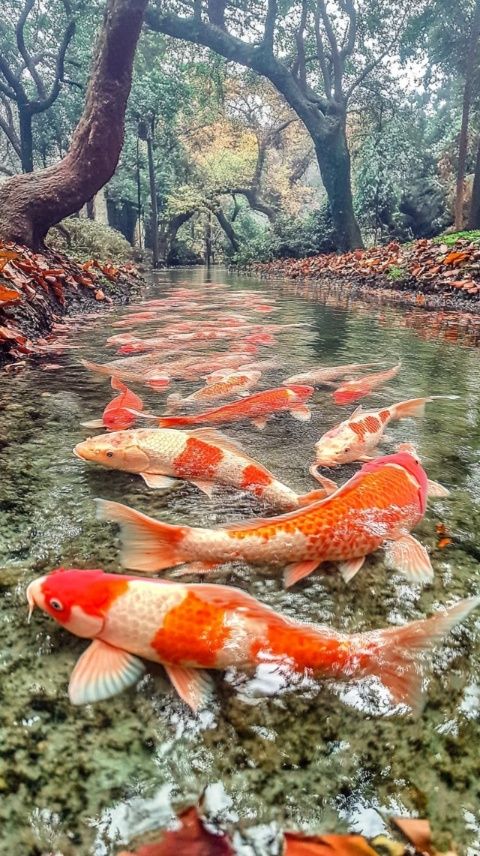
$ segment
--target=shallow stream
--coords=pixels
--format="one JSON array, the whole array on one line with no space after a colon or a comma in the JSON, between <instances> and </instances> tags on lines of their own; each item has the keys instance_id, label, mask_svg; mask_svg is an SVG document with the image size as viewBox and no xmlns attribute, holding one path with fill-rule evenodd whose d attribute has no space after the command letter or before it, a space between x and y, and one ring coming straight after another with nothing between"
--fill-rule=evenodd
<instances>
[{"instance_id":1,"label":"shallow stream","mask_svg":"<svg viewBox=\"0 0 480 856\"><path fill-rule=\"evenodd\" d=\"M146 829L169 825L176 810L197 800L205 789L205 813L237 831L238 852L275 854L278 827L316 832L353 830L372 836L386 829L388 815L408 814L430 819L440 850L455 845L469 856L480 852L480 685L480 614L471 616L436 652L423 715L416 720L376 702L377 694L308 681L267 698L246 698L232 676L215 675L216 702L196 717L174 693L160 668L151 670L136 688L95 706L72 708L67 697L68 677L86 642L68 634L38 610L28 625L25 589L30 580L59 565L120 570L116 528L95 522L93 498L99 496L121 501L165 520L209 526L266 513L254 499L222 487L210 499L185 482L171 492L152 492L138 476L99 469L73 457L71 448L89 433L79 423L99 417L110 395L108 379L82 369L80 356L100 362L115 358L104 344L113 322L128 316L128 307L82 320L67 340L79 347L0 375L0 853L19 855L104 856L115 853ZM438 313L354 303L319 294L313 300L302 288L235 277L215 269L210 273L181 271L157 273L147 298L171 294L176 286L193 287L208 296L210 282L225 283L225 291L211 290L211 302L227 310L229 292L256 289L265 297L276 299L278 309L265 322L308 322L308 326L280 332L278 347L263 349L262 357L278 355L282 367L267 374L263 385L274 386L289 374L312 366L383 360L387 366L402 360L400 376L362 403L375 407L419 396L454 393L460 398L431 403L424 418L392 423L387 450L404 441L414 441L429 476L450 488L452 497L431 503L416 535L430 550L436 580L430 587L415 586L385 568L381 551L372 556L348 586L333 568L313 574L287 593L276 576L263 577L246 567L220 575L216 581L238 585L275 608L303 620L324 623L346 631L366 630L417 618L480 590L480 504L480 363L474 335ZM286 414L271 420L263 432L246 423L227 430L285 483L302 493L315 487L308 473L316 439L352 410L334 406L328 392L316 392L311 423L299 423ZM161 413L165 395L137 388L148 408ZM331 475L342 483L358 469L352 464ZM198 384L182 383L178 391L192 391Z\"/></svg>"}]
</instances>

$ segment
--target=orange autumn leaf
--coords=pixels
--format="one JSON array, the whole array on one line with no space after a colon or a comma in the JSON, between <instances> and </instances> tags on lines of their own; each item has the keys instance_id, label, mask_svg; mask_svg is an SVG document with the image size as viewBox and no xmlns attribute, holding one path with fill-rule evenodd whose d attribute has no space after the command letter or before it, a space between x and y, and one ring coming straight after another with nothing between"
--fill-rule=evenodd
<instances>
[{"instance_id":1,"label":"orange autumn leaf","mask_svg":"<svg viewBox=\"0 0 480 856\"><path fill-rule=\"evenodd\" d=\"M7 288L0 284L0 304L15 302L21 299L21 296L16 290Z\"/></svg>"},{"instance_id":2,"label":"orange autumn leaf","mask_svg":"<svg viewBox=\"0 0 480 856\"><path fill-rule=\"evenodd\" d=\"M450 545L452 542L451 538L446 537L439 539L437 546L439 549L443 549Z\"/></svg>"},{"instance_id":3,"label":"orange autumn leaf","mask_svg":"<svg viewBox=\"0 0 480 856\"><path fill-rule=\"evenodd\" d=\"M341 835L307 836L291 833L285 833L285 841L284 856L378 856L362 835Z\"/></svg>"},{"instance_id":4,"label":"orange autumn leaf","mask_svg":"<svg viewBox=\"0 0 480 856\"><path fill-rule=\"evenodd\" d=\"M443 260L443 264L450 265L454 265L459 263L463 261L469 257L469 253L464 251L451 251Z\"/></svg>"}]
</instances>

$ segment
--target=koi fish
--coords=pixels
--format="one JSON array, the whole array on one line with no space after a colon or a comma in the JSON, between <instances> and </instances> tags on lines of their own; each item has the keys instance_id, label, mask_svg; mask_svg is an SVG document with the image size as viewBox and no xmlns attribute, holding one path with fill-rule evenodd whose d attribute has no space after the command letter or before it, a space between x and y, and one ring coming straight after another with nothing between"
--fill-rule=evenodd
<instances>
[{"instance_id":1,"label":"koi fish","mask_svg":"<svg viewBox=\"0 0 480 856\"><path fill-rule=\"evenodd\" d=\"M84 367L93 372L121 379L125 381L137 382L155 388L163 389L170 385L170 375L167 374L158 363L159 358L158 354L148 354L108 362L103 364L94 363L94 362L82 359L81 362Z\"/></svg>"},{"instance_id":2,"label":"koi fish","mask_svg":"<svg viewBox=\"0 0 480 856\"><path fill-rule=\"evenodd\" d=\"M146 418L156 419L160 427L180 427L184 425L219 424L249 420L258 428L263 430L269 417L274 413L289 411L292 416L301 421L308 421L311 417L311 411L305 403L314 391L313 387L305 386L293 386L289 388L282 387L270 389L257 393L235 402L194 415L184 415L161 417L145 414Z\"/></svg>"},{"instance_id":3,"label":"koi fish","mask_svg":"<svg viewBox=\"0 0 480 856\"><path fill-rule=\"evenodd\" d=\"M141 398L134 393L116 377L112 377L111 385L113 389L121 393L106 405L101 420L93 420L81 424L85 427L92 428L104 427L111 431L117 431L130 428L135 422L137 417L132 413L132 409L141 412L143 409L143 402Z\"/></svg>"},{"instance_id":4,"label":"koi fish","mask_svg":"<svg viewBox=\"0 0 480 856\"><path fill-rule=\"evenodd\" d=\"M281 383L287 386L293 383L305 383L314 386L322 386L345 376L379 364L372 363L360 364L353 363L341 366L327 367L322 367L314 369L289 377Z\"/></svg>"},{"instance_id":5,"label":"koi fish","mask_svg":"<svg viewBox=\"0 0 480 856\"><path fill-rule=\"evenodd\" d=\"M247 521L215 530L168 524L152 519L124 505L104 500L97 500L99 519L112 521L121 525L123 544L122 563L128 568L154 573L185 563L196 562L195 571L206 573L227 562L242 560L253 565L284 566L284 586L289 587L310 574L321 564L328 561L337 563L344 580L348 583L361 568L367 555L381 547L385 549L387 567L401 572L412 582L430 582L434 576L427 550L409 534L425 514L428 483L426 474L418 461L407 453L397 453L366 464L354 477L328 497L299 510L277 517Z\"/></svg>"},{"instance_id":6,"label":"koi fish","mask_svg":"<svg viewBox=\"0 0 480 856\"><path fill-rule=\"evenodd\" d=\"M347 404L366 396L374 389L386 383L398 374L401 367L400 361L397 365L386 371L367 375L357 380L346 381L332 393L333 400L336 404L341 405Z\"/></svg>"},{"instance_id":7,"label":"koi fish","mask_svg":"<svg viewBox=\"0 0 480 856\"><path fill-rule=\"evenodd\" d=\"M316 460L310 471L315 476L317 466L332 467L355 461L370 461L369 453L373 451L382 439L386 427L391 421L409 417L420 417L424 415L426 404L434 400L438 396L433 396L405 401L377 410L364 411L360 405L351 416L325 433L315 445L316 455Z\"/></svg>"},{"instance_id":8,"label":"koi fish","mask_svg":"<svg viewBox=\"0 0 480 856\"><path fill-rule=\"evenodd\" d=\"M221 378L208 383L203 387L190 395L183 398L178 394L174 393L168 397L167 404L170 408L179 406L184 404L208 402L244 394L252 387L256 385L261 377L261 371L251 371L249 372L232 372L225 375Z\"/></svg>"},{"instance_id":9,"label":"koi fish","mask_svg":"<svg viewBox=\"0 0 480 856\"><path fill-rule=\"evenodd\" d=\"M264 467L246 454L238 444L214 429L201 428L196 430L188 431L169 429L136 429L92 437L76 445L73 454L82 459L109 468L139 474L149 487L164 489L174 486L178 479L189 481L210 497L217 483L248 492L272 507L287 510L308 504L326 495L325 489L299 495L282 483Z\"/></svg>"},{"instance_id":10,"label":"koi fish","mask_svg":"<svg viewBox=\"0 0 480 856\"><path fill-rule=\"evenodd\" d=\"M194 711L209 705L213 692L212 679L206 670L239 669L247 673L272 664L292 675L306 673L316 678L344 681L364 679L373 676L381 680L395 704L407 705L417 713L421 712L426 657L439 642L480 603L479 596L463 600L427 619L414 621L402 626L351 634L342 633L319 625L306 624L276 612L246 593L228 586L207 584L183 584L106 573L101 570L60 569L31 581L26 592L30 618L36 606L72 634L92 641L76 663L68 687L69 700L74 705L95 703L109 698L136 684L146 669L145 660L163 665L175 689L183 701Z\"/></svg>"}]
</instances>

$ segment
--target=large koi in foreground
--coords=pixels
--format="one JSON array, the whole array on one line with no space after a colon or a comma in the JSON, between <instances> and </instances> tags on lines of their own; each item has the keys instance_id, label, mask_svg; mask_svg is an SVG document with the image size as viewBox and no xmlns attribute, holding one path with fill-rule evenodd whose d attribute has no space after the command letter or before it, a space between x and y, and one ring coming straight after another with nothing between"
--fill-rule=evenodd
<instances>
[{"instance_id":1,"label":"large koi in foreground","mask_svg":"<svg viewBox=\"0 0 480 856\"><path fill-rule=\"evenodd\" d=\"M258 429L263 429L268 419L272 414L288 410L292 416L301 421L308 421L311 417L311 411L305 402L310 398L314 391L314 387L306 386L292 386L269 389L249 396L241 400L193 415L182 415L163 417L154 417L146 414L147 418L155 418L160 427L176 427L207 424L222 424L241 421L251 421Z\"/></svg>"},{"instance_id":2,"label":"large koi in foreground","mask_svg":"<svg viewBox=\"0 0 480 856\"><path fill-rule=\"evenodd\" d=\"M316 491L300 496L276 479L266 468L250 457L231 439L211 428L202 428L186 432L172 429L136 429L92 437L76 445L73 453L80 458L110 468L139 474L150 488L167 488L173 486L178 478L189 481L211 497L215 484L222 484L241 490L247 491L273 508L288 510L311 503L325 495L325 491Z\"/></svg>"},{"instance_id":3,"label":"large koi in foreground","mask_svg":"<svg viewBox=\"0 0 480 856\"><path fill-rule=\"evenodd\" d=\"M332 393L333 400L336 404L341 405L348 404L361 398L367 396L370 392L386 383L398 374L401 367L400 361L398 364L390 369L385 371L367 375L357 380L346 381Z\"/></svg>"},{"instance_id":4,"label":"large koi in foreground","mask_svg":"<svg viewBox=\"0 0 480 856\"><path fill-rule=\"evenodd\" d=\"M199 570L206 572L225 562L240 560L256 565L286 566L283 578L287 587L310 574L323 562L336 562L345 580L349 581L363 565L366 556L384 545L388 566L401 572L414 582L432 581L433 571L426 549L408 533L424 516L428 486L427 476L418 461L405 451L364 465L361 471L327 498L285 515L267 519L256 519L214 530L162 523L123 505L105 500L97 500L99 519L118 522L122 529L123 548L122 561L126 568L154 572L189 562L205 563Z\"/></svg>"},{"instance_id":5,"label":"large koi in foreground","mask_svg":"<svg viewBox=\"0 0 480 856\"><path fill-rule=\"evenodd\" d=\"M144 660L162 664L181 698L194 710L206 706L212 694L212 681L205 669L252 671L263 664L293 674L307 672L315 677L344 681L361 679L374 676L380 679L396 704L406 704L418 713L421 709L426 655L480 603L480 597L465 599L428 619L415 621L402 626L354 634L340 633L325 627L304 624L275 612L244 592L227 586L204 584L180 584L104 573L100 570L60 569L31 582L26 591L31 614L36 605L74 635L93 640L78 660L69 681L69 697L72 704L79 705L104 700L135 684L145 671Z\"/></svg>"}]
</instances>

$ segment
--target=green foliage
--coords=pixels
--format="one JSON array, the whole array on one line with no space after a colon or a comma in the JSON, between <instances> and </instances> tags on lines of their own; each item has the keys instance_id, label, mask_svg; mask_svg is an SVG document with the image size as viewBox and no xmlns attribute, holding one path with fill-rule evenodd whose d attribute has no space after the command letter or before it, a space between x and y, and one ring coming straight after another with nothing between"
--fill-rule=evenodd
<instances>
[{"instance_id":1,"label":"green foliage","mask_svg":"<svg viewBox=\"0 0 480 856\"><path fill-rule=\"evenodd\" d=\"M52 228L49 233L47 243L51 246L82 262L90 258L94 258L100 261L127 261L133 258L133 249L120 232L107 226L85 218L68 218L62 221L61 227L68 233L69 238L62 229Z\"/></svg>"},{"instance_id":2,"label":"green foliage","mask_svg":"<svg viewBox=\"0 0 480 856\"><path fill-rule=\"evenodd\" d=\"M451 246L455 245L456 241L459 239L467 240L471 242L480 243L480 230L472 230L470 231L459 231L442 234L433 239L435 243Z\"/></svg>"},{"instance_id":3,"label":"green foliage","mask_svg":"<svg viewBox=\"0 0 480 856\"><path fill-rule=\"evenodd\" d=\"M232 263L243 266L255 261L267 262L279 258L300 258L321 253L334 252L336 248L335 235L328 206L320 210L315 211L302 218L279 217L272 228L259 231L248 240L239 252L232 257Z\"/></svg>"},{"instance_id":4,"label":"green foliage","mask_svg":"<svg viewBox=\"0 0 480 856\"><path fill-rule=\"evenodd\" d=\"M390 280L398 282L405 279L406 275L406 271L404 268L394 265L392 265L387 272L387 276Z\"/></svg>"}]
</instances>

